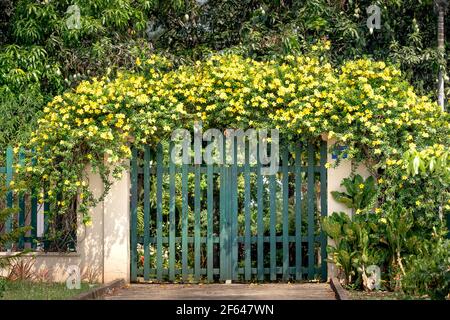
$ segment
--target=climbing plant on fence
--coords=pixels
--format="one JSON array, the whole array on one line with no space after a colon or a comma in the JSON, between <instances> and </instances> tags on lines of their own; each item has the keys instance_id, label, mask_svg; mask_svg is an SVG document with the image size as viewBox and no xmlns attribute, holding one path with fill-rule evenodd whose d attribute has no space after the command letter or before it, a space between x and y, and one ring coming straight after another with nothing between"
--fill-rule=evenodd
<instances>
[{"instance_id":1,"label":"climbing plant on fence","mask_svg":"<svg viewBox=\"0 0 450 320\"><path fill-rule=\"evenodd\" d=\"M75 197L79 196L77 206L84 215L84 222L89 222L88 209L97 202L85 182L86 164L99 171L107 187L109 183L109 174L120 175L124 164L120 161L131 157L130 146L140 147L144 144L154 145L168 138L173 130L179 128L192 129L194 121L202 121L205 128L278 128L288 141L315 140L325 133L347 147L348 157L360 161L367 161L378 180L383 179L383 173L392 161L402 167L401 153L411 146L424 146L431 143L449 145L449 115L441 112L436 103L425 97L418 96L396 67L367 59L349 61L338 68L332 67L323 51L330 47L326 41L308 55L287 56L279 60L258 61L236 55L216 55L192 65L173 67L169 61L157 55L137 63L141 73L118 73L116 77L111 76L82 82L77 88L53 99L44 110L44 114L28 145L28 150L36 150L35 156L27 155L24 165L19 171L23 179L32 184L47 183L50 187L47 195L54 214L64 214L73 206ZM391 188L401 185L394 179L387 184ZM36 159L36 165L29 167L32 159Z\"/></svg>"},{"instance_id":2,"label":"climbing plant on fence","mask_svg":"<svg viewBox=\"0 0 450 320\"><path fill-rule=\"evenodd\" d=\"M23 149L19 148L8 147L4 153L5 162L0 164L0 187L7 192L1 194L0 201L0 208L5 209L5 216L0 225L0 236L13 238L10 242L3 241L0 251L46 250L47 251L71 251L75 250L76 237L75 232L77 224L75 210L70 214L55 216L50 214L50 204L46 199L46 195L49 191L44 183L38 186L31 187L19 179L17 179L17 172L24 164L25 153ZM30 166L23 169L26 171L31 171L36 162L32 161Z\"/></svg>"}]
</instances>

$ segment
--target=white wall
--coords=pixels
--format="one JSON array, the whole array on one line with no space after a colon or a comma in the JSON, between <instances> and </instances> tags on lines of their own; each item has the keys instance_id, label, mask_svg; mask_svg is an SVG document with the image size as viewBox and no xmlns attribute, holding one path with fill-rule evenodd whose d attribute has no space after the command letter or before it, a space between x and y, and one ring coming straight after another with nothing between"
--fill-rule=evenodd
<instances>
[{"instance_id":1,"label":"white wall","mask_svg":"<svg viewBox=\"0 0 450 320\"><path fill-rule=\"evenodd\" d=\"M336 160L332 159L332 153L328 151L328 157L327 162L333 165L328 170L328 184L327 188L328 204L328 215L330 215L334 212L344 212L350 216L352 215L352 211L345 205L334 200L330 192L337 191L345 192L345 189L340 185L343 179L349 177L352 171L352 165L355 169L355 173L367 178L370 174L368 168L363 164L356 164L348 159L343 159L338 166L334 167ZM328 278L336 276L336 267L333 263L328 263ZM336 143L336 139L329 139L326 135L322 138L327 141L328 148L332 147ZM328 238L328 244L333 246L333 241Z\"/></svg>"}]
</instances>

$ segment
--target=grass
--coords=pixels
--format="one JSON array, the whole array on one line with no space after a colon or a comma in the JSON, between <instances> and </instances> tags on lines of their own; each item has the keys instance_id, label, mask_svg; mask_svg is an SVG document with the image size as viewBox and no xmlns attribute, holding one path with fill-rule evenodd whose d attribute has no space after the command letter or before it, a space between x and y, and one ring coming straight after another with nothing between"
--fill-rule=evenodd
<instances>
[{"instance_id":1,"label":"grass","mask_svg":"<svg viewBox=\"0 0 450 320\"><path fill-rule=\"evenodd\" d=\"M6 281L6 290L0 300L64 300L75 296L92 288L93 287L86 283L81 283L81 289L75 289L71 290L67 288L65 283L56 283L36 282L16 280L18 281Z\"/></svg>"},{"instance_id":2,"label":"grass","mask_svg":"<svg viewBox=\"0 0 450 320\"><path fill-rule=\"evenodd\" d=\"M352 300L401 300L405 299L405 296L399 293L392 292L386 291L374 291L370 292L353 290L348 290L348 292Z\"/></svg>"}]
</instances>

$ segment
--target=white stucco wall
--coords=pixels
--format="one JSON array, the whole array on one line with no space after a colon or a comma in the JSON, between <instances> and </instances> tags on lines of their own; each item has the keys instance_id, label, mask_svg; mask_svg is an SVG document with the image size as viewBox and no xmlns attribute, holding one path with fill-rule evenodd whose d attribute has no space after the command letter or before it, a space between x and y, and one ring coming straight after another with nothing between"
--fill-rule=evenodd
<instances>
[{"instance_id":1,"label":"white stucco wall","mask_svg":"<svg viewBox=\"0 0 450 320\"><path fill-rule=\"evenodd\" d=\"M352 215L352 211L345 205L334 200L330 192L337 191L345 192L345 189L341 185L342 179L349 177L352 171L352 166L354 167L355 173L367 178L370 174L368 168L363 164L357 164L348 159L343 159L335 168L336 161L332 157L332 153L328 151L328 157L327 162L332 165L328 170L328 184L327 188L328 204L328 215L330 215L334 212L344 212L350 216ZM328 277L336 276L336 268L334 264L328 262ZM335 139L329 139L326 135L322 138L327 141L328 148L332 147L336 143ZM332 245L333 243L331 239L328 239L328 244Z\"/></svg>"}]
</instances>

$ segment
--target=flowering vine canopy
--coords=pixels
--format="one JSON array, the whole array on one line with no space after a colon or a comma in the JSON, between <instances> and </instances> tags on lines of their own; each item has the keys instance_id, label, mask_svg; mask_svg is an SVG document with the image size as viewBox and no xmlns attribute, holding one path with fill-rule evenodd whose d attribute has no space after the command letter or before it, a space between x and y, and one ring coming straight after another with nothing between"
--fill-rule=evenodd
<instances>
[{"instance_id":1,"label":"flowering vine canopy","mask_svg":"<svg viewBox=\"0 0 450 320\"><path fill-rule=\"evenodd\" d=\"M85 222L89 221L88 210L96 201L85 182L85 170L87 163L99 171L106 184L111 173L117 177L123 168L122 160L130 157L132 146L152 145L169 138L172 131L179 128L192 129L194 121L202 120L204 128L279 128L283 138L294 141L316 139L325 133L348 146L348 157L370 160L376 168L385 166L387 161L401 161L400 153L410 147L436 144L438 153L448 143L449 133L448 115L441 112L437 104L428 98L416 95L412 86L405 82L397 68L368 59L349 61L337 68L332 66L320 51L308 55L284 57L280 60L258 61L232 54L216 55L195 64L175 67L167 59L156 55L142 61L136 61L142 71L138 74L118 73L115 78L106 77L80 83L77 88L53 99L45 109L26 150L33 150L24 165L18 168L29 182L39 185L46 184L48 191L40 195L53 203L56 212L64 212L72 203L74 197L79 196L79 210L84 213Z\"/></svg>"}]
</instances>

